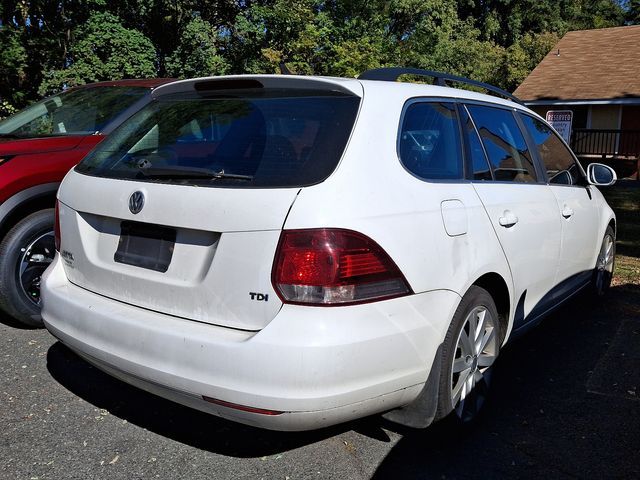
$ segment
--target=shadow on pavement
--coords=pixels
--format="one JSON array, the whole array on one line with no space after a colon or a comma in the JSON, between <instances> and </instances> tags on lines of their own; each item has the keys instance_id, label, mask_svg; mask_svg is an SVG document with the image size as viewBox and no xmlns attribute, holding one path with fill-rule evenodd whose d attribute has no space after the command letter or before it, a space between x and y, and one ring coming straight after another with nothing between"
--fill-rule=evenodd
<instances>
[{"instance_id":1,"label":"shadow on pavement","mask_svg":"<svg viewBox=\"0 0 640 480\"><path fill-rule=\"evenodd\" d=\"M254 428L229 421L174 403L127 384L110 376L86 362L61 343L56 341L47 351L47 368L54 379L71 392L98 408L105 409L111 414L160 435L197 448L234 457L260 457L286 451L326 439L351 429L367 432L376 439L386 436L381 428L372 424L372 418L310 432L276 432Z\"/></svg>"},{"instance_id":2,"label":"shadow on pavement","mask_svg":"<svg viewBox=\"0 0 640 480\"><path fill-rule=\"evenodd\" d=\"M492 396L482 417L472 428L462 431L450 429L446 423L437 424L426 430L406 433L380 465L374 478L543 478L547 477L638 478L640 474L638 455L640 448L640 322L640 287L636 285L613 287L604 304L582 296L566 305L527 334L504 349L496 366Z\"/></svg>"},{"instance_id":3,"label":"shadow on pavement","mask_svg":"<svg viewBox=\"0 0 640 480\"><path fill-rule=\"evenodd\" d=\"M36 330L44 327L37 327L29 326L19 322L11 317L7 315L0 311L0 323L13 328L24 330Z\"/></svg>"},{"instance_id":4,"label":"shadow on pavement","mask_svg":"<svg viewBox=\"0 0 640 480\"><path fill-rule=\"evenodd\" d=\"M626 285L613 288L606 303L598 303L582 296L559 310L526 335L504 349L496 366L493 395L482 418L472 427L463 431L452 429L445 421L422 431L403 429L374 417L318 431L299 433L270 432L234 423L178 405L125 384L89 365L60 343L54 344L48 351L47 366L54 379L76 395L122 419L166 437L201 449L235 457L258 457L286 451L323 440L349 430L386 442L390 440L382 427L401 433L402 437L379 466L374 478L531 478L546 474L552 477L639 477L640 467L637 457L640 446L640 368L640 286Z\"/></svg>"}]
</instances>

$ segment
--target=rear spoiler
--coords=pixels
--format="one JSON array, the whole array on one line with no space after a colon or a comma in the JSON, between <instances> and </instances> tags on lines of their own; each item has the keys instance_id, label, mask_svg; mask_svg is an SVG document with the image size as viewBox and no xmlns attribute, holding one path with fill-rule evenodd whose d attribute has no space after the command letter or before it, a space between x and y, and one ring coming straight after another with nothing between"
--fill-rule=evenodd
<instances>
[{"instance_id":1,"label":"rear spoiler","mask_svg":"<svg viewBox=\"0 0 640 480\"><path fill-rule=\"evenodd\" d=\"M155 89L151 95L155 98L174 93L213 90L226 90L254 88L280 88L314 90L320 90L336 92L363 97L363 88L360 82L354 79L327 77L314 77L294 75L237 75L234 76L207 77L177 81L163 85Z\"/></svg>"}]
</instances>

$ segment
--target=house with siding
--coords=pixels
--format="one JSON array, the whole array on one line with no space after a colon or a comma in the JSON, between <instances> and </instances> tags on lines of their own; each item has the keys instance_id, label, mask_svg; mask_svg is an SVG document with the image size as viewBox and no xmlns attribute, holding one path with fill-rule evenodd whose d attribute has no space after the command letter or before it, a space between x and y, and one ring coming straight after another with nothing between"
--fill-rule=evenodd
<instances>
[{"instance_id":1,"label":"house with siding","mask_svg":"<svg viewBox=\"0 0 640 480\"><path fill-rule=\"evenodd\" d=\"M548 111L568 110L573 113L572 129L570 143L575 153L584 161L603 161L613 166L622 175L636 174L640 180L640 104L640 25L568 32L513 93L544 118Z\"/></svg>"}]
</instances>

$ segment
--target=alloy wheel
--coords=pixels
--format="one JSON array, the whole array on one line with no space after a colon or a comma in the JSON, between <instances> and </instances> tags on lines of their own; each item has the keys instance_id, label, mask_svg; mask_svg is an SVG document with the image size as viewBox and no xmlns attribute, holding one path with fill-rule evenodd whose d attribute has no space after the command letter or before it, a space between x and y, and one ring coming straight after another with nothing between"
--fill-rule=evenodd
<instances>
[{"instance_id":1,"label":"alloy wheel","mask_svg":"<svg viewBox=\"0 0 640 480\"><path fill-rule=\"evenodd\" d=\"M596 268L597 269L595 283L596 290L600 295L603 294L607 287L607 283L613 275L613 271L615 254L614 245L615 245L613 236L611 234L607 233L604 238L598 258Z\"/></svg>"},{"instance_id":2,"label":"alloy wheel","mask_svg":"<svg viewBox=\"0 0 640 480\"><path fill-rule=\"evenodd\" d=\"M467 316L458 335L454 357L451 370L450 387L451 403L457 416L464 422L473 419L480 410L487 393L490 369L497 357L498 349L498 341L495 326L495 320L487 308L483 306L476 306Z\"/></svg>"}]
</instances>

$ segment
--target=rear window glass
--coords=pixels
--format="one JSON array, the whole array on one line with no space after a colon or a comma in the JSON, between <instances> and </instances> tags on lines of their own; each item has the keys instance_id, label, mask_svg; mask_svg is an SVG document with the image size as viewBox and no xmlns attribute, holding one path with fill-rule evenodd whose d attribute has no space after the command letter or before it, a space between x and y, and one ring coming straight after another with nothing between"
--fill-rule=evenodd
<instances>
[{"instance_id":1,"label":"rear window glass","mask_svg":"<svg viewBox=\"0 0 640 480\"><path fill-rule=\"evenodd\" d=\"M178 94L164 97L152 102L117 129L76 168L80 172L99 176L161 182L240 187L288 187L309 185L322 181L334 170L342 155L354 123L359 103L359 97L340 93L315 90L296 90L256 89L238 92Z\"/></svg>"},{"instance_id":2,"label":"rear window glass","mask_svg":"<svg viewBox=\"0 0 640 480\"><path fill-rule=\"evenodd\" d=\"M400 134L399 147L399 156L405 168L418 177L426 179L460 179L463 175L463 167L460 137L460 133L454 104L440 103L418 102L412 104L406 109Z\"/></svg>"}]
</instances>

